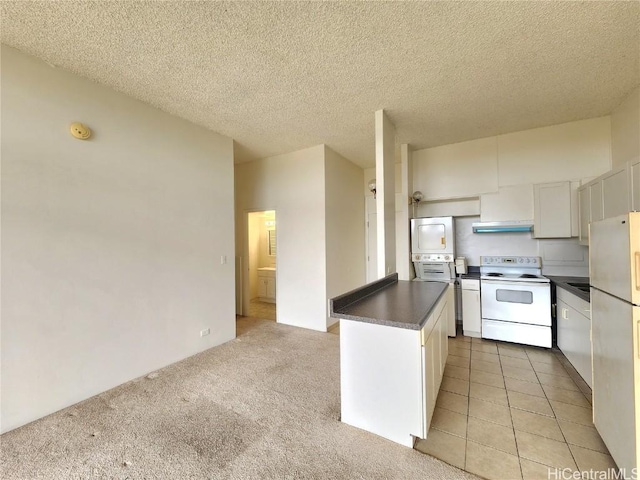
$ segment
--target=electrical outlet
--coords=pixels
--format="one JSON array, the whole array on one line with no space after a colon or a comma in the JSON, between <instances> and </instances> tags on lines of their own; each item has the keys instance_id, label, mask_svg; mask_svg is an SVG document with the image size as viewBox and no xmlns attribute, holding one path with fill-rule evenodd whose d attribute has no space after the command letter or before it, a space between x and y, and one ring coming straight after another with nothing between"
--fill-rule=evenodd
<instances>
[{"instance_id":1,"label":"electrical outlet","mask_svg":"<svg viewBox=\"0 0 640 480\"><path fill-rule=\"evenodd\" d=\"M206 336L210 334L210 329L208 328L200 331L200 336L202 337Z\"/></svg>"}]
</instances>

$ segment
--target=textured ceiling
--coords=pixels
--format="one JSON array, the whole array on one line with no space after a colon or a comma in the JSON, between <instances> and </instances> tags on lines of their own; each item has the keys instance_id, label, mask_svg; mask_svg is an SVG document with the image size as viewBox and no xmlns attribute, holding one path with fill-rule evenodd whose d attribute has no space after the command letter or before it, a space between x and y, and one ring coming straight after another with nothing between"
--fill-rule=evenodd
<instances>
[{"instance_id":1,"label":"textured ceiling","mask_svg":"<svg viewBox=\"0 0 640 480\"><path fill-rule=\"evenodd\" d=\"M640 2L345 2L185 2L90 1L60 2L2 1L2 42L235 139L238 161L263 157L324 143L361 166L374 166L374 111L384 107L397 129L400 142L422 148L609 114L640 81L639 34Z\"/></svg>"}]
</instances>

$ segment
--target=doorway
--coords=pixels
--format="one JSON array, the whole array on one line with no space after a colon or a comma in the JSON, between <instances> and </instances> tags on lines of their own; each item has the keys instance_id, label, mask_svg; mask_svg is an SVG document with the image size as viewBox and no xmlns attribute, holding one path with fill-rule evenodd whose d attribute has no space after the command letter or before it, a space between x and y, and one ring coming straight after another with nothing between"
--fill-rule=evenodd
<instances>
[{"instance_id":1,"label":"doorway","mask_svg":"<svg viewBox=\"0 0 640 480\"><path fill-rule=\"evenodd\" d=\"M275 321L277 317L276 307L277 277L277 256L276 213L273 209L263 211L249 212L247 221L248 261L247 269L249 288L247 316Z\"/></svg>"}]
</instances>

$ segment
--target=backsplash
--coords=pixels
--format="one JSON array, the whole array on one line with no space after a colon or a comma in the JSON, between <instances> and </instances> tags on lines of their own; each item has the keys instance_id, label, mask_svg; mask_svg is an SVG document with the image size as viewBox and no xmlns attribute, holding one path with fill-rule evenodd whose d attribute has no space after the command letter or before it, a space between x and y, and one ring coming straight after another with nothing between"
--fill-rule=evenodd
<instances>
[{"instance_id":1,"label":"backsplash","mask_svg":"<svg viewBox=\"0 0 640 480\"><path fill-rule=\"evenodd\" d=\"M472 223L481 221L479 216L455 217L456 241L456 255L466 257L469 265L474 266L480 266L480 255L527 256L541 256L543 266L542 273L548 275L589 276L588 262L588 248L578 244L578 238L564 239L533 239L531 233L511 233L477 234L472 233Z\"/></svg>"}]
</instances>

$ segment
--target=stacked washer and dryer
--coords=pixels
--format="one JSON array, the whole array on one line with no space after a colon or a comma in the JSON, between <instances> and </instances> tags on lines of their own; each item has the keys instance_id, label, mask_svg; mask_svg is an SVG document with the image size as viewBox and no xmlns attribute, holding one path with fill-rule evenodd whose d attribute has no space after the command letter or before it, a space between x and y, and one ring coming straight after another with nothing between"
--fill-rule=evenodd
<instances>
[{"instance_id":1,"label":"stacked washer and dryer","mask_svg":"<svg viewBox=\"0 0 640 480\"><path fill-rule=\"evenodd\" d=\"M415 271L417 281L433 281L449 283L448 292L450 308L448 314L448 334L451 338L456 336L456 321L455 306L456 302L455 287L456 278L455 259L455 234L453 217L431 217L427 218L415 218L411 220L411 256Z\"/></svg>"}]
</instances>

